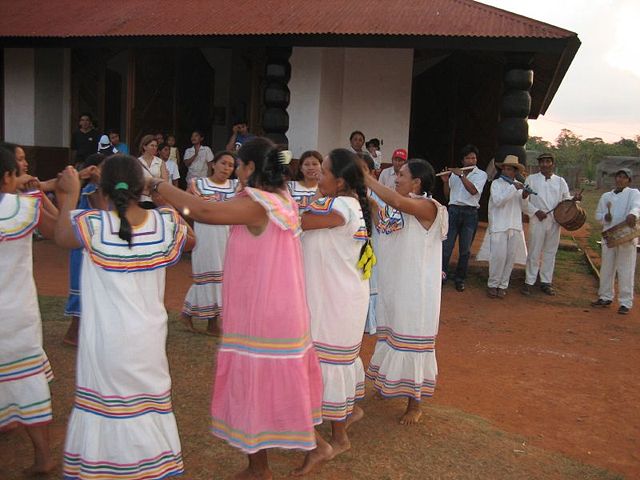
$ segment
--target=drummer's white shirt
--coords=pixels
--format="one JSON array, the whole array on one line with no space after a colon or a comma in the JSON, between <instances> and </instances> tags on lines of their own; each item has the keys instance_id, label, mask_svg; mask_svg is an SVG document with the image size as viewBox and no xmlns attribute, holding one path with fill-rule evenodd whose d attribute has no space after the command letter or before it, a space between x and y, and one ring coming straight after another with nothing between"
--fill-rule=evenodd
<instances>
[{"instance_id":1,"label":"drummer's white shirt","mask_svg":"<svg viewBox=\"0 0 640 480\"><path fill-rule=\"evenodd\" d=\"M568 186L564 178L554 174L548 179L541 173L531 174L524 182L531 187L538 195L530 195L526 213L532 218L538 210L548 213L552 210L562 201L570 198L570 194Z\"/></svg>"},{"instance_id":2,"label":"drummer's white shirt","mask_svg":"<svg viewBox=\"0 0 640 480\"><path fill-rule=\"evenodd\" d=\"M603 225L603 231L624 221L629 214L634 214L636 218L640 218L640 191L635 188L625 187L621 192L617 194L613 191L605 192L599 200L595 215L595 219ZM611 222L606 222L604 218L608 211L607 204L610 204L610 209L612 217Z\"/></svg>"}]
</instances>

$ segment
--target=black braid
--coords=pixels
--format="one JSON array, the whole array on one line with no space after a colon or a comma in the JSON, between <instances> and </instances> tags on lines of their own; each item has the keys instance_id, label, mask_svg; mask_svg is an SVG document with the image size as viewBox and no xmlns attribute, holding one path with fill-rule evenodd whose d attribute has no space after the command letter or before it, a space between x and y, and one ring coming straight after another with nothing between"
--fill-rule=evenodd
<instances>
[{"instance_id":1,"label":"black braid","mask_svg":"<svg viewBox=\"0 0 640 480\"><path fill-rule=\"evenodd\" d=\"M278 155L280 150L273 142L266 138L261 137L257 137L244 143L238 152L238 156L243 163L247 164L252 161L255 166L255 170L247 181L248 186L262 189L268 191L275 191L285 188L285 176L288 166L282 164Z\"/></svg>"},{"instance_id":2,"label":"black braid","mask_svg":"<svg viewBox=\"0 0 640 480\"><path fill-rule=\"evenodd\" d=\"M123 240L127 242L131 249L132 244L132 227L126 216L126 214L129 204L133 201L138 201L144 187L144 178L140 162L132 156L120 154L109 156L104 162L101 178L101 188L104 194L108 196L113 203L120 219L120 227L118 235ZM127 188L115 188L121 183L126 184Z\"/></svg>"}]
</instances>

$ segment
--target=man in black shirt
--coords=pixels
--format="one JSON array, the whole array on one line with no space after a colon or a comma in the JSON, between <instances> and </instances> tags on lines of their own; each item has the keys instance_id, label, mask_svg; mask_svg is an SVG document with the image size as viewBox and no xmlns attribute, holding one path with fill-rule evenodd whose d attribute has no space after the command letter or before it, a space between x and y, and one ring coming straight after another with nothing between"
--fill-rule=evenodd
<instances>
[{"instance_id":1,"label":"man in black shirt","mask_svg":"<svg viewBox=\"0 0 640 480\"><path fill-rule=\"evenodd\" d=\"M71 161L75 166L82 164L86 158L90 155L97 152L98 148L98 143L100 136L99 132L94 128L91 115L87 113L82 113L79 118L79 129L72 134L72 139L71 146L72 154Z\"/></svg>"}]
</instances>

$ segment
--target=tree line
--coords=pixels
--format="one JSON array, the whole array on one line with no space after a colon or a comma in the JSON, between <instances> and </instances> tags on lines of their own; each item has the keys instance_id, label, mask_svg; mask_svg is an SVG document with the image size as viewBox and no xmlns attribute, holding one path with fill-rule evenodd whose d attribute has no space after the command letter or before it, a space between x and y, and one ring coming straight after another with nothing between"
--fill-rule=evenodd
<instances>
[{"instance_id":1,"label":"tree line","mask_svg":"<svg viewBox=\"0 0 640 480\"><path fill-rule=\"evenodd\" d=\"M526 149L541 152L551 152L556 159L558 174L565 174L572 170L580 169L580 176L585 177L592 182L595 178L597 164L604 156L627 156L640 157L640 135L636 135L634 139L622 138L618 141L613 143L608 143L599 137L592 137L583 139L569 129L562 129L554 143L537 136L531 136L526 144Z\"/></svg>"}]
</instances>

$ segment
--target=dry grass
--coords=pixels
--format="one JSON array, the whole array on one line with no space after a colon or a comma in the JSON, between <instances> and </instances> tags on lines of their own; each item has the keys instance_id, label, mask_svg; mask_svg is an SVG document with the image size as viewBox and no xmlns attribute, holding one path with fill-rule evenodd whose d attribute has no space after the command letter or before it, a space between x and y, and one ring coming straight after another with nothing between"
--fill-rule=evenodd
<instances>
[{"instance_id":1,"label":"dry grass","mask_svg":"<svg viewBox=\"0 0 640 480\"><path fill-rule=\"evenodd\" d=\"M402 427L396 422L405 404L400 400L377 400L371 394L361 403L367 417L352 429L352 450L326 465L318 472L307 477L313 479L381 479L396 480L421 479L601 479L606 480L622 478L602 469L574 461L558 454L529 446L523 437L498 430L483 419L458 410L426 402L425 422L413 428ZM208 433L209 403L216 346L216 339L187 333L172 314L169 328L168 351L173 381L173 398L184 454L187 479L217 479L226 477L244 466L245 457ZM55 419L52 428L53 446L56 456L61 457L66 422L73 401L75 350L60 344L67 325L62 313L64 299L53 297L41 297L45 336L45 346L55 370L56 379L52 386ZM29 441L22 430L0 435L0 477L7 480L21 478L20 471L26 466L31 455ZM279 451L271 455L275 478L282 478L302 461L302 453Z\"/></svg>"}]
</instances>

